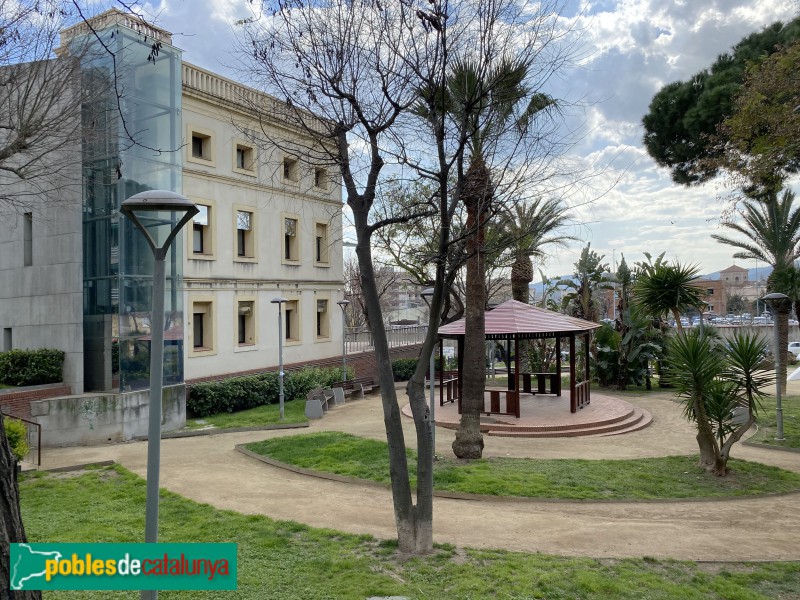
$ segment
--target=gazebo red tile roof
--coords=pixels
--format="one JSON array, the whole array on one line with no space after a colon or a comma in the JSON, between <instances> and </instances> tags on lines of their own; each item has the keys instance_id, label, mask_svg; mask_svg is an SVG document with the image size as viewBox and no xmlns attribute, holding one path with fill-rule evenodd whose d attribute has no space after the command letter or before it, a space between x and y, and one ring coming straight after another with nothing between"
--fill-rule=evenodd
<instances>
[{"instance_id":1,"label":"gazebo red tile roof","mask_svg":"<svg viewBox=\"0 0 800 600\"><path fill-rule=\"evenodd\" d=\"M586 333L600 327L600 324L537 307L513 300L510 300L485 313L485 339L506 339L511 338L528 339L560 337L576 334ZM465 335L465 318L438 328L439 336L443 338L453 338Z\"/></svg>"}]
</instances>

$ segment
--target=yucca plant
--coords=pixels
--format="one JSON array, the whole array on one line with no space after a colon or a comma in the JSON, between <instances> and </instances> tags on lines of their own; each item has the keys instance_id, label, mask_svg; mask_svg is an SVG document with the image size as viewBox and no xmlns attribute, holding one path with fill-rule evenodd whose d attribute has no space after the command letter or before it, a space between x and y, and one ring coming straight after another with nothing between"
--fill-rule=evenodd
<instances>
[{"instance_id":1,"label":"yucca plant","mask_svg":"<svg viewBox=\"0 0 800 600\"><path fill-rule=\"evenodd\" d=\"M693 330L683 335L671 336L668 352L672 381L676 388L678 396L684 403L684 416L696 424L701 466L720 476L727 475L731 448L754 423L763 393L762 389L774 382L774 376L764 369L764 353L768 343L755 333L736 333L726 347L717 338L704 332ZM747 420L739 425L734 422L735 410L740 407L747 410Z\"/></svg>"}]
</instances>

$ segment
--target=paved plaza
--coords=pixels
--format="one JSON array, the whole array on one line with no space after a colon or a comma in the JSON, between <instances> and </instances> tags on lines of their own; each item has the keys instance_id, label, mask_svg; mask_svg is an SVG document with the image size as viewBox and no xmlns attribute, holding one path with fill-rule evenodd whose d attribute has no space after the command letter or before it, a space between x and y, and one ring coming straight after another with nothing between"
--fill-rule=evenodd
<instances>
[{"instance_id":1,"label":"paved plaza","mask_svg":"<svg viewBox=\"0 0 800 600\"><path fill-rule=\"evenodd\" d=\"M434 499L434 541L466 546L592 557L650 557L699 560L800 560L800 493L774 497L719 501L582 502L506 499L480 501L439 498ZM396 538L390 492L383 489L304 476L258 462L234 450L235 445L272 437L330 430L341 431L376 439L385 439L380 397L376 395L335 408L305 429L245 432L163 440L161 459L161 486L183 496L221 508L351 532L372 534L380 538ZM552 458L621 459L697 453L692 426L684 421L669 392L642 396L626 394L624 400L652 414L652 424L638 431L606 437L538 438L486 437L485 456ZM112 459L143 478L146 473L146 442L44 450L43 469ZM732 456L800 472L800 453L735 445ZM437 454L449 454L454 431L437 428ZM415 439L412 419L403 417L407 444L413 447ZM789 394L800 394L800 382L789 383ZM401 406L407 404L402 386L398 390Z\"/></svg>"}]
</instances>

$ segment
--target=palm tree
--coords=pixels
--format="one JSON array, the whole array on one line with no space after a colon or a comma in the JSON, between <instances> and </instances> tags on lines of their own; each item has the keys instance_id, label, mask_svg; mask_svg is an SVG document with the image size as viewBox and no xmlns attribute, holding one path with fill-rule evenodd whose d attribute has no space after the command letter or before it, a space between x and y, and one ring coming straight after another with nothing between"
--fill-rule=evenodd
<instances>
[{"instance_id":1,"label":"palm tree","mask_svg":"<svg viewBox=\"0 0 800 600\"><path fill-rule=\"evenodd\" d=\"M601 263L605 256L591 250L589 242L582 252L578 261L574 263L575 270L571 279L560 280L560 284L572 290L564 294L563 301L565 307L572 316L592 321L598 322L600 317L598 307L595 298L597 290L612 288L607 277L609 267L608 263Z\"/></svg>"},{"instance_id":2,"label":"palm tree","mask_svg":"<svg viewBox=\"0 0 800 600\"><path fill-rule=\"evenodd\" d=\"M755 199L745 200L738 214L742 222L725 222L722 226L742 235L744 239L715 234L711 236L717 241L740 249L732 257L746 259L757 259L772 265L773 271L767 282L767 292L779 292L789 294L793 291L785 287L791 278L785 275L793 266L795 261L800 257L800 208L792 209L795 196L788 188L779 198L776 193L769 192ZM788 318L791 306L789 301L773 302L774 318L778 331L781 371L780 378L785 384L788 347Z\"/></svg>"},{"instance_id":3,"label":"palm tree","mask_svg":"<svg viewBox=\"0 0 800 600\"><path fill-rule=\"evenodd\" d=\"M681 310L690 307L697 308L702 314L704 291L691 283L698 279L699 266L693 265L682 265L677 261L673 264L666 263L659 260L654 264L647 264L641 265L634 287L634 296L637 303L655 317L662 317L670 313L674 316L679 333L684 333L680 320Z\"/></svg>"},{"instance_id":4,"label":"palm tree","mask_svg":"<svg viewBox=\"0 0 800 600\"><path fill-rule=\"evenodd\" d=\"M533 115L555 103L549 96L531 91L525 84L530 65L527 61L516 61L504 59L491 67L469 60L460 61L455 64L443 94L452 118L464 127L465 139L470 155L469 167L464 175L462 197L467 213L466 227L469 237L467 247L465 321L465 341L464 346L462 415L452 448L458 458L481 458L483 449L483 437L480 431L480 414L483 408L485 383L485 311L484 230L487 219L491 213L495 192L491 171L486 163L486 151L513 128L518 138L525 135Z\"/></svg>"},{"instance_id":5,"label":"palm tree","mask_svg":"<svg viewBox=\"0 0 800 600\"><path fill-rule=\"evenodd\" d=\"M559 231L570 222L572 216L558 198L544 199L539 197L530 202L518 204L509 209L499 224L502 234L500 239L502 246L511 248L514 261L511 268L512 299L528 304L529 300L529 286L534 277L532 258L540 258L544 256L543 247L550 245L565 246L568 241L577 239L572 236L560 235Z\"/></svg>"}]
</instances>

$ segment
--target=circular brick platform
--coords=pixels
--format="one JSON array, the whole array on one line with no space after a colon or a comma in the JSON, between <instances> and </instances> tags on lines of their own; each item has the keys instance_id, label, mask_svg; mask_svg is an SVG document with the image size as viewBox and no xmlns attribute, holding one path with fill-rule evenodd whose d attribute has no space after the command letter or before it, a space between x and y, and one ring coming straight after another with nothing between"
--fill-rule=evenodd
<instances>
[{"instance_id":1,"label":"circular brick platform","mask_svg":"<svg viewBox=\"0 0 800 600\"><path fill-rule=\"evenodd\" d=\"M486 435L510 437L561 437L618 435L638 430L648 426L652 420L650 413L623 400L592 392L590 404L574 413L569 412L569 395L566 391L562 396L521 394L520 419L506 415L481 415L481 429ZM455 403L439 406L437 397L435 415L437 426L456 430L460 418ZM412 417L409 404L401 409L405 416ZM486 403L488 407L488 392Z\"/></svg>"}]
</instances>

